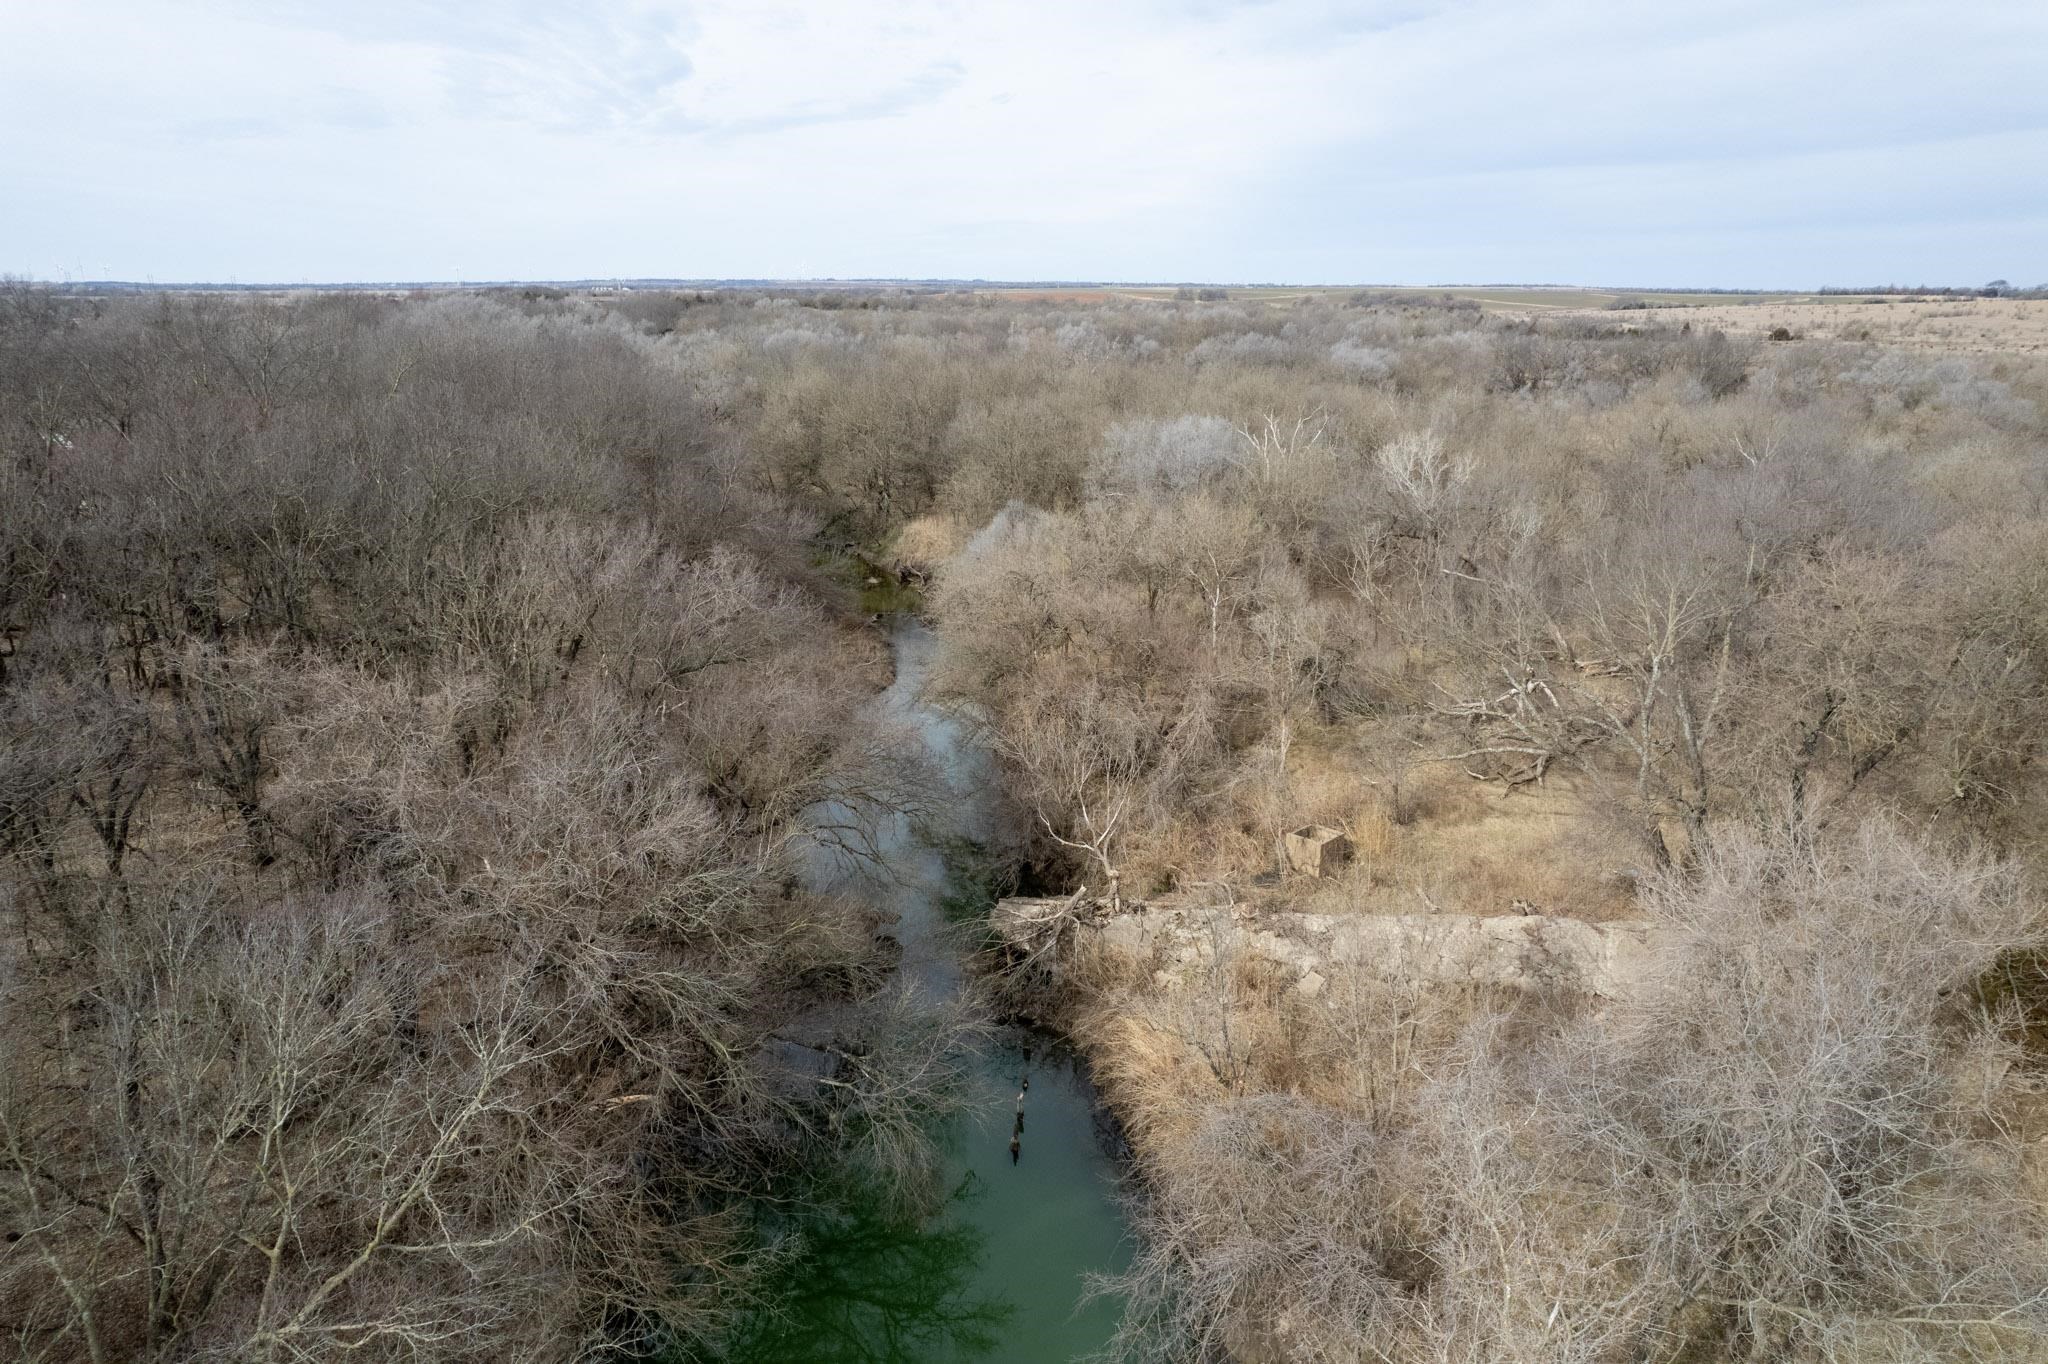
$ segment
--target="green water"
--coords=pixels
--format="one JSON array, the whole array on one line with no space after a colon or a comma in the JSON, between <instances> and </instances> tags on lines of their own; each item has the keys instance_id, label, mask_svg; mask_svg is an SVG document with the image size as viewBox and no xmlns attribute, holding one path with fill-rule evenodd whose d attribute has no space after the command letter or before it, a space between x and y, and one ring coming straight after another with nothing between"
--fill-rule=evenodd
<instances>
[{"instance_id":1,"label":"green water","mask_svg":"<svg viewBox=\"0 0 2048 1364\"><path fill-rule=\"evenodd\" d=\"M1098 1132L1092 1087L1072 1051L1045 1036L1011 1028L978 1043L964 1104L938 1134L946 1154L943 1186L954 1191L939 1213L920 1222L891 1214L884 1197L842 1190L778 1230L800 1249L764 1289L762 1310L744 1324L724 1356L728 1364L1063 1364L1102 1349L1115 1332L1121 1305L1111 1297L1083 1303L1089 1275L1121 1272L1129 1256L1114 1167ZM991 766L954 719L924 703L919 692L933 646L929 634L908 623L895 635L896 680L878 704L884 718L911 731L946 778L953 798L945 821L897 822L876 832L888 873L879 877L823 852L808 873L814 884L861 895L895 917L905 982L934 1000L952 1000L966 987L959 937L948 929L944 905L970 888L939 848L982 837L993 799ZM1019 1093L1025 1078L1022 1131L1012 1154Z\"/></svg>"},{"instance_id":2,"label":"green water","mask_svg":"<svg viewBox=\"0 0 2048 1364\"><path fill-rule=\"evenodd\" d=\"M982 1251L972 1228L942 1224L926 1226L891 1219L872 1207L851 1205L837 1212L812 1215L797 1229L806 1247L767 1288L774 1306L750 1317L723 1358L726 1364L782 1364L786 1361L844 1362L984 1359L1000 1340L1014 1309L973 1292L973 1277Z\"/></svg>"},{"instance_id":3,"label":"green water","mask_svg":"<svg viewBox=\"0 0 2048 1364\"><path fill-rule=\"evenodd\" d=\"M1113 1298L1083 1302L1088 1273L1118 1273L1127 1263L1126 1231L1113 1199L1115 1172L1097 1136L1087 1084L1069 1052L1026 1034L999 1037L981 1053L967 1109L947 1124L947 1179L954 1193L940 1214L920 1224L898 1220L851 1192L829 1211L814 1212L795 1228L804 1247L767 1288L774 1307L751 1320L727 1357L731 1364L926 1364L930 1361L984 1361L988 1364L1058 1364L1098 1351L1114 1333L1119 1309ZM1009 1150L1019 1079L1028 1072L1024 1125L1015 1162Z\"/></svg>"},{"instance_id":4,"label":"green water","mask_svg":"<svg viewBox=\"0 0 2048 1364\"><path fill-rule=\"evenodd\" d=\"M992 1349L971 1357L1001 1364L1070 1360L1101 1348L1114 1333L1120 1308L1112 1298L1083 1303L1086 1275L1121 1272L1128 1263L1126 1228L1115 1198L1115 1172L1096 1131L1092 1093L1070 1052L1016 1037L990 1049L981 1068L972 1108L953 1124L952 1162L968 1183L968 1193L949 1209L947 1220L980 1234L982 1255L972 1280L973 1290L1016 1309ZM1009 1148L1019 1076L1028 1071L1032 1083L1025 1095L1025 1120L1014 1164Z\"/></svg>"}]
</instances>

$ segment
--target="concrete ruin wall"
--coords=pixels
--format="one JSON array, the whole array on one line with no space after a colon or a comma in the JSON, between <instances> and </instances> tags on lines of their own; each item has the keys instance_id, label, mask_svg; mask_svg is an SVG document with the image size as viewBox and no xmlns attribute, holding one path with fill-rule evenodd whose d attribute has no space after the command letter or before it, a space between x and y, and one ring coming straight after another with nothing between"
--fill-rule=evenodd
<instances>
[{"instance_id":1,"label":"concrete ruin wall","mask_svg":"<svg viewBox=\"0 0 2048 1364\"><path fill-rule=\"evenodd\" d=\"M1603 998L1621 997L1648 971L1651 926L1642 922L1598 924L1541 915L1481 916L1450 914L1400 916L1279 913L1241 919L1228 910L1126 906L1126 912L1113 914L1100 904L1081 907L1064 952L1083 944L1121 954L1153 967L1160 987L1172 989L1221 955L1261 957L1295 976L1297 989L1307 997L1321 994L1330 970L1361 971L1399 983L1552 988ZM1001 901L994 916L998 932L1021 943L1060 901L1020 900Z\"/></svg>"}]
</instances>

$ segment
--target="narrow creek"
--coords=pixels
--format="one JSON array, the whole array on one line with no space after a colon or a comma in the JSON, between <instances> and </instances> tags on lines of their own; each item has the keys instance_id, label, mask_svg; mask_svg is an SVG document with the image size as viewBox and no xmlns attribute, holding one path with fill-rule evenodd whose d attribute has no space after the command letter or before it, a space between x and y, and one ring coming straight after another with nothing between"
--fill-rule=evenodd
<instances>
[{"instance_id":1,"label":"narrow creek","mask_svg":"<svg viewBox=\"0 0 2048 1364\"><path fill-rule=\"evenodd\" d=\"M845 1219L810 1230L808 1253L777 1311L781 1322L773 1346L758 1355L800 1364L846 1359L901 1364L971 1360L981 1364L1061 1364L1102 1348L1114 1332L1121 1307L1111 1298L1083 1302L1087 1275L1120 1272L1128 1262L1127 1228L1116 1198L1116 1171L1102 1139L1093 1089L1077 1056L1055 1037L1007 1026L977 1045L964 1107L940 1132L952 1195L937 1215L915 1229L878 1224L853 1208ZM899 971L912 988L945 1002L967 990L967 961L944 911L951 873L942 848L948 840L985 838L995 807L992 764L953 718L921 697L936 641L922 625L903 617L892 636L896 678L877 701L883 719L912 733L948 787L942 810L892 818L874 836L876 868L827 854L813 860L813 884L858 895L896 920L891 930L903 949Z\"/></svg>"}]
</instances>

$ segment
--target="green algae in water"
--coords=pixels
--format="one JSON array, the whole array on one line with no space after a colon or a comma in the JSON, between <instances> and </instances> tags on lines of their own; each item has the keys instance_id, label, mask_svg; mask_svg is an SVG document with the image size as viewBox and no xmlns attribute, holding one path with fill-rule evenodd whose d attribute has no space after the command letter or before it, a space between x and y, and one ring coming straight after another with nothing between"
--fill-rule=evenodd
<instances>
[{"instance_id":1,"label":"green algae in water","mask_svg":"<svg viewBox=\"0 0 2048 1364\"><path fill-rule=\"evenodd\" d=\"M903 581L896 572L859 551L842 551L815 555L813 560L834 579L855 593L859 612L873 616L917 616L923 612L923 596L919 588Z\"/></svg>"},{"instance_id":2,"label":"green algae in water","mask_svg":"<svg viewBox=\"0 0 2048 1364\"><path fill-rule=\"evenodd\" d=\"M915 587L901 583L894 574L884 571L877 574L871 573L863 577L859 598L860 611L872 615L888 615L893 614L916 615L923 611L923 594ZM879 578L877 582L867 582L868 577Z\"/></svg>"}]
</instances>

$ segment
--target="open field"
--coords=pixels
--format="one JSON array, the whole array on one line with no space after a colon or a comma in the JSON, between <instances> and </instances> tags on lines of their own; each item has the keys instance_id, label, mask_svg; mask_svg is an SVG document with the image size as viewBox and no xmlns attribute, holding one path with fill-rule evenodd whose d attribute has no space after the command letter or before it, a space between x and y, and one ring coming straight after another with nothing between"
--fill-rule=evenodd
<instances>
[{"instance_id":1,"label":"open field","mask_svg":"<svg viewBox=\"0 0 2048 1364\"><path fill-rule=\"evenodd\" d=\"M1063 304L1107 302L1118 296L1109 290L1094 288L1013 288L981 291L984 296L1015 302L1038 302Z\"/></svg>"},{"instance_id":2,"label":"open field","mask_svg":"<svg viewBox=\"0 0 2048 1364\"><path fill-rule=\"evenodd\" d=\"M1425 292L1444 293L1474 301L1492 310L1537 309L1605 309L1617 303L1640 301L1654 308L1709 305L1744 306L1760 302L1793 302L1818 297L1806 294L1768 293L1658 292L1586 288L1518 288L1462 287Z\"/></svg>"},{"instance_id":3,"label":"open field","mask_svg":"<svg viewBox=\"0 0 2048 1364\"><path fill-rule=\"evenodd\" d=\"M1478 304L1484 310L1501 316L1670 321L1681 311L1684 322L1741 335L1766 336L1781 328L1797 339L1872 343L1909 349L1970 353L2048 353L2048 300L1958 297L1922 298L1794 293L1649 292L1575 287L1355 287L1229 288L1230 300L1290 307L1320 300L1341 301L1361 292L1393 300L1454 298ZM1174 299L1172 287L1110 287L1096 291L1046 291L1045 295L1067 301L1108 299L1163 303ZM1030 297L1038 291L1012 290L1003 297ZM1614 306L1635 301L1647 305L1640 309Z\"/></svg>"},{"instance_id":4,"label":"open field","mask_svg":"<svg viewBox=\"0 0 2048 1364\"><path fill-rule=\"evenodd\" d=\"M1916 350L1970 353L2048 353L2048 300L2025 299L1955 298L1922 300L1782 298L1761 298L1737 304L1719 303L1687 310L1684 317L1696 326L1715 328L1738 334L1768 335L1781 327L1798 339L1862 342ZM1562 311L1556 315L1585 315L1590 309ZM1613 320L1617 313L1602 311L1598 315Z\"/></svg>"},{"instance_id":5,"label":"open field","mask_svg":"<svg viewBox=\"0 0 2048 1364\"><path fill-rule=\"evenodd\" d=\"M1441 299L1447 297L1475 302L1490 311L1605 309L1616 302L1639 299L1658 307L1741 304L1814 300L1818 295L1799 293L1644 292L1631 290L1565 286L1344 286L1231 287L1227 290L1232 300L1280 304L1292 304L1315 299L1344 299L1359 292L1387 298ZM1106 296L1137 301L1169 301L1175 296L1173 287L1108 286Z\"/></svg>"}]
</instances>

